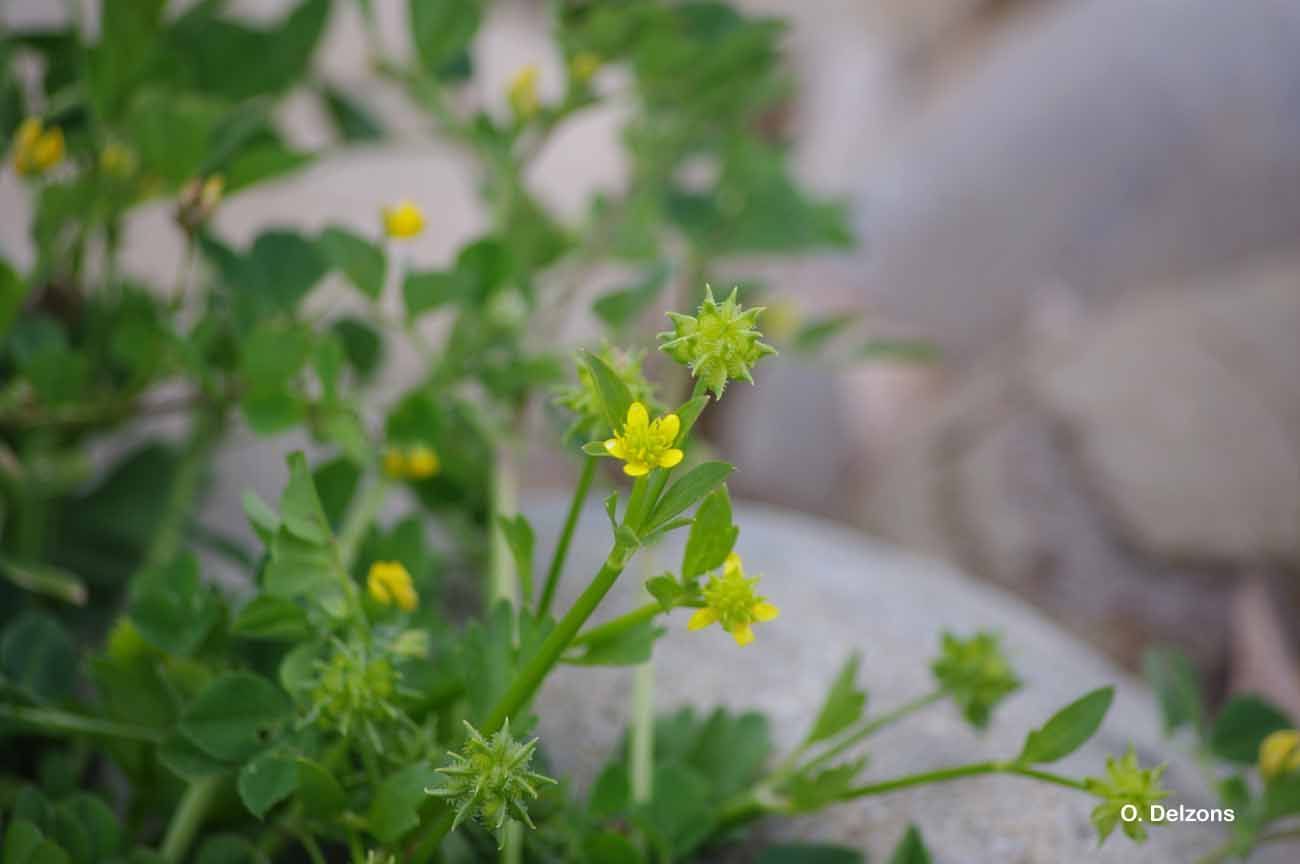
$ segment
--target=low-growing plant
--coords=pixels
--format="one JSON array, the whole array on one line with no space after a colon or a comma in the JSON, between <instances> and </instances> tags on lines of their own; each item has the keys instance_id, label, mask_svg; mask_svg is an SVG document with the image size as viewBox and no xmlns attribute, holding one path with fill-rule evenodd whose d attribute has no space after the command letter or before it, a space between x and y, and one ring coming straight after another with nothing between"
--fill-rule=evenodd
<instances>
[{"instance_id":1,"label":"low-growing plant","mask_svg":"<svg viewBox=\"0 0 1300 864\"><path fill-rule=\"evenodd\" d=\"M481 187L488 226L441 269L416 266L402 244L421 233L439 191L419 190L374 216L375 228L267 229L242 249L220 238L212 219L231 196L315 161L276 130L274 107L287 91L315 93L344 146L384 137L384 126L338 84L315 79L310 60L332 10L329 0L301 0L278 22L247 23L210 0L173 12L163 0L105 0L97 28L7 33L0 42L0 133L33 201L31 266L0 262L0 730L5 862L473 861L639 862L713 857L760 819L803 813L923 784L998 773L1064 786L1099 800L1093 818L1103 841L1116 827L1140 841L1148 818L1124 810L1164 800L1159 768L1141 768L1130 750L1097 778L1066 777L1045 767L1076 751L1100 727L1113 693L1101 688L1064 707L1007 757L880 779L866 773L865 746L877 731L944 702L979 729L1020 682L992 634L944 635L929 691L902 705L869 712L856 655L839 672L799 747L775 755L761 714L687 710L656 718L647 681L656 641L718 626L739 649L759 651L790 581L748 573L726 483L732 466L711 458L698 421L773 353L756 298L781 298L751 280L716 296L705 284L738 253L782 254L848 242L842 209L808 195L791 179L777 122L786 92L778 21L745 17L721 3L555 3L552 24L567 72L559 98L544 97L536 68L521 69L495 111L470 99L471 45L486 8L469 0L409 0L412 57L402 61L385 48L369 0L357 2L378 75L428 112L438 135L455 143ZM535 736L534 697L558 665L637 667L628 736L587 793L573 787ZM569 117L611 100L625 105L629 180L621 192L597 194L581 224L565 224L530 189L527 169ZM265 438L303 432L314 448L287 455L288 479L275 507L250 492L243 504L257 547L212 528L200 507L219 447L238 422ZM559 536L540 539L516 499L530 450L552 440L581 461ZM170 201L186 253L173 285L148 285L122 268L120 251L136 208ZM779 326L771 343L790 351L856 343L839 357L924 355L920 346L856 339L852 315ZM596 625L588 622L639 553L679 530L686 544L673 569L643 578L648 601ZM572 362L558 336L582 286L611 262L633 276L592 303L606 341ZM610 531L605 561L594 575L566 567L578 517L599 479L615 479L604 503ZM396 343L418 356L417 376L390 402L374 404L371 387ZM763 850L764 863L862 860L852 849L781 845ZM314 290L331 273L353 288L345 311L319 301ZM639 325L663 306L676 309L652 356ZM919 830L901 838L895 862L928 861ZM148 431L161 415L184 418L179 445ZM1296 767L1276 743L1267 762L1278 777ZM246 578L239 587L204 578L219 566Z\"/></svg>"}]
</instances>

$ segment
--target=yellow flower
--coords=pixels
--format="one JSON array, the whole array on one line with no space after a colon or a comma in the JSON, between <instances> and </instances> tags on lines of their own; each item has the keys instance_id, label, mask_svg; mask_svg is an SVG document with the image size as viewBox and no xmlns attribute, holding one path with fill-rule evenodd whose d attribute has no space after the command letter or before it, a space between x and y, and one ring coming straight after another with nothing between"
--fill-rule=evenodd
<instances>
[{"instance_id":1,"label":"yellow flower","mask_svg":"<svg viewBox=\"0 0 1300 864\"><path fill-rule=\"evenodd\" d=\"M639 477L647 474L656 467L671 468L682 461L683 452L674 446L680 430L680 421L676 414L669 414L650 422L646 407L640 402L634 402L628 410L623 432L605 441L603 446L609 454L625 462L624 471L628 476Z\"/></svg>"},{"instance_id":2,"label":"yellow flower","mask_svg":"<svg viewBox=\"0 0 1300 864\"><path fill-rule=\"evenodd\" d=\"M375 601L385 606L396 604L403 611L412 611L417 607L419 598L413 586L410 574L400 562L378 561L372 564L369 570L367 582L368 592Z\"/></svg>"},{"instance_id":3,"label":"yellow flower","mask_svg":"<svg viewBox=\"0 0 1300 864\"><path fill-rule=\"evenodd\" d=\"M602 64L600 57L592 52L582 52L575 55L570 62L570 75L579 84L587 84L600 68Z\"/></svg>"},{"instance_id":4,"label":"yellow flower","mask_svg":"<svg viewBox=\"0 0 1300 864\"><path fill-rule=\"evenodd\" d=\"M414 237L420 234L425 226L425 218L422 210L410 200L403 200L394 205L383 209L383 220L385 230L389 237L403 239Z\"/></svg>"},{"instance_id":5,"label":"yellow flower","mask_svg":"<svg viewBox=\"0 0 1300 864\"><path fill-rule=\"evenodd\" d=\"M706 606L694 613L688 623L688 630L701 630L717 622L743 647L755 640L751 624L771 621L778 617L780 611L777 606L756 593L754 589L759 580L745 576L740 557L733 551L726 559L721 576L714 576L703 590Z\"/></svg>"},{"instance_id":6,"label":"yellow flower","mask_svg":"<svg viewBox=\"0 0 1300 864\"><path fill-rule=\"evenodd\" d=\"M406 452L406 468L407 476L412 479L424 479L435 475L440 470L440 462L435 450L425 445L416 445Z\"/></svg>"},{"instance_id":7,"label":"yellow flower","mask_svg":"<svg viewBox=\"0 0 1300 864\"><path fill-rule=\"evenodd\" d=\"M383 469L388 476L395 479L420 480L436 475L441 467L438 455L430 446L418 444L408 448L388 447L383 456Z\"/></svg>"},{"instance_id":8,"label":"yellow flower","mask_svg":"<svg viewBox=\"0 0 1300 864\"><path fill-rule=\"evenodd\" d=\"M1300 731L1290 729L1275 732L1266 737L1260 745L1258 764L1260 775L1266 782L1286 774L1300 771Z\"/></svg>"},{"instance_id":9,"label":"yellow flower","mask_svg":"<svg viewBox=\"0 0 1300 864\"><path fill-rule=\"evenodd\" d=\"M106 145L100 153L100 168L107 175L119 178L126 177L135 170L135 157L129 149L119 143L113 142Z\"/></svg>"},{"instance_id":10,"label":"yellow flower","mask_svg":"<svg viewBox=\"0 0 1300 864\"><path fill-rule=\"evenodd\" d=\"M14 142L14 168L20 175L29 176L42 174L62 161L65 151L65 143L62 130L57 127L46 129L38 117L27 117L16 131Z\"/></svg>"},{"instance_id":11,"label":"yellow flower","mask_svg":"<svg viewBox=\"0 0 1300 864\"><path fill-rule=\"evenodd\" d=\"M537 113L539 106L539 99L537 87L540 71L537 65L531 64L522 68L514 77L509 85L508 98L511 106L517 118L521 120L527 120Z\"/></svg>"}]
</instances>

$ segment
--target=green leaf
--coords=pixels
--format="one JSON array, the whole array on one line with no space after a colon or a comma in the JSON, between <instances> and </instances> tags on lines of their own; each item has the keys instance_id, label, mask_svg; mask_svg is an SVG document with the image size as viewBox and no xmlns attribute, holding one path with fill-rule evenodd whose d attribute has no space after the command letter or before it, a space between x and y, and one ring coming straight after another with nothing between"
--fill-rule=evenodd
<instances>
[{"instance_id":1,"label":"green leaf","mask_svg":"<svg viewBox=\"0 0 1300 864\"><path fill-rule=\"evenodd\" d=\"M167 737L157 750L157 756L160 763L179 778L192 782L223 774L234 768L229 762L217 759L206 753L181 734L174 734Z\"/></svg>"},{"instance_id":2,"label":"green leaf","mask_svg":"<svg viewBox=\"0 0 1300 864\"><path fill-rule=\"evenodd\" d=\"M275 805L293 793L298 783L298 765L292 758L275 753L264 753L245 764L238 775L237 788L241 800L250 812L260 820Z\"/></svg>"},{"instance_id":3,"label":"green leaf","mask_svg":"<svg viewBox=\"0 0 1300 864\"><path fill-rule=\"evenodd\" d=\"M15 864L24 864L32 860L31 855L44 842L44 836L40 829L30 821L20 818L11 818L4 836L3 853L0 859Z\"/></svg>"},{"instance_id":4,"label":"green leaf","mask_svg":"<svg viewBox=\"0 0 1300 864\"><path fill-rule=\"evenodd\" d=\"M389 844L395 843L405 834L419 824L419 809L430 800L424 789L435 785L439 776L428 763L417 762L402 769L384 779L377 788L369 810L368 820L370 830L382 843Z\"/></svg>"},{"instance_id":5,"label":"green leaf","mask_svg":"<svg viewBox=\"0 0 1300 864\"><path fill-rule=\"evenodd\" d=\"M681 427L675 445L680 446L686 439L709 400L709 395L703 395L693 398L685 403L675 412L679 418Z\"/></svg>"},{"instance_id":6,"label":"green leaf","mask_svg":"<svg viewBox=\"0 0 1300 864\"><path fill-rule=\"evenodd\" d=\"M0 557L0 575L14 585L26 591L66 603L78 606L85 605L87 597L87 588L83 581L74 574L62 568L42 563L23 564Z\"/></svg>"},{"instance_id":7,"label":"green leaf","mask_svg":"<svg viewBox=\"0 0 1300 864\"><path fill-rule=\"evenodd\" d=\"M1233 698L1225 705L1216 718L1210 732L1208 743L1211 751L1222 759L1242 763L1252 763L1257 760L1261 741L1273 732L1294 727L1288 717L1281 710L1256 695L1241 695Z\"/></svg>"},{"instance_id":8,"label":"green leaf","mask_svg":"<svg viewBox=\"0 0 1300 864\"><path fill-rule=\"evenodd\" d=\"M6 337L31 288L31 284L21 277L4 259L0 257L0 340Z\"/></svg>"},{"instance_id":9,"label":"green leaf","mask_svg":"<svg viewBox=\"0 0 1300 864\"><path fill-rule=\"evenodd\" d=\"M1051 717L1044 726L1029 733L1017 761L1026 764L1055 762L1074 752L1097 732L1113 701L1114 687L1104 687L1093 691L1064 707Z\"/></svg>"},{"instance_id":10,"label":"green leaf","mask_svg":"<svg viewBox=\"0 0 1300 864\"><path fill-rule=\"evenodd\" d=\"M910 825L901 841L894 851L890 858L889 864L931 864L931 857L923 842L920 832L915 825Z\"/></svg>"},{"instance_id":11,"label":"green leaf","mask_svg":"<svg viewBox=\"0 0 1300 864\"><path fill-rule=\"evenodd\" d=\"M59 702L70 696L75 680L78 661L72 638L56 620L45 614L28 610L10 621L0 633L0 672L13 683L28 693L39 702L50 703Z\"/></svg>"},{"instance_id":12,"label":"green leaf","mask_svg":"<svg viewBox=\"0 0 1300 864\"><path fill-rule=\"evenodd\" d=\"M634 820L646 833L665 858L670 859L681 857L710 834L714 827L716 815L716 803L711 786L705 776L686 766L676 764L656 765L652 787L661 791L649 803L638 808L634 814Z\"/></svg>"},{"instance_id":13,"label":"green leaf","mask_svg":"<svg viewBox=\"0 0 1300 864\"><path fill-rule=\"evenodd\" d=\"M221 173L225 180L225 195L229 196L243 189L274 178L279 178L310 165L315 159L314 155L293 149L277 138L267 137L246 146L232 155L222 166Z\"/></svg>"},{"instance_id":14,"label":"green leaf","mask_svg":"<svg viewBox=\"0 0 1300 864\"><path fill-rule=\"evenodd\" d=\"M671 270L667 262L658 262L642 274L641 278L634 284L611 291L597 298L592 305L592 311L611 328L621 328L630 324L657 299L666 283Z\"/></svg>"},{"instance_id":15,"label":"green leaf","mask_svg":"<svg viewBox=\"0 0 1300 864\"><path fill-rule=\"evenodd\" d=\"M68 817L69 821L79 826L85 837L87 845L87 855L82 859L91 864L106 861L116 855L122 845L122 832L115 814L105 803L95 796L84 793L76 793L59 804L58 809Z\"/></svg>"},{"instance_id":16,"label":"green leaf","mask_svg":"<svg viewBox=\"0 0 1300 864\"><path fill-rule=\"evenodd\" d=\"M648 593L655 598L664 612L668 612L675 608L685 593L684 589L671 574L666 573L647 580L645 586Z\"/></svg>"},{"instance_id":17,"label":"green leaf","mask_svg":"<svg viewBox=\"0 0 1300 864\"><path fill-rule=\"evenodd\" d=\"M631 628L604 638L590 641L583 644L579 653L565 658L565 662L575 665L600 666L626 666L643 664L651 658L654 642L667 631L656 626L653 620L640 621Z\"/></svg>"},{"instance_id":18,"label":"green leaf","mask_svg":"<svg viewBox=\"0 0 1300 864\"><path fill-rule=\"evenodd\" d=\"M250 525L254 531L267 547L271 544L273 536L278 532L280 525L279 517L254 490L246 490L241 497L242 507Z\"/></svg>"},{"instance_id":19,"label":"green leaf","mask_svg":"<svg viewBox=\"0 0 1300 864\"><path fill-rule=\"evenodd\" d=\"M379 122L352 97L337 87L327 85L321 88L320 95L336 131L343 141L351 143L376 141L383 138L384 132Z\"/></svg>"},{"instance_id":20,"label":"green leaf","mask_svg":"<svg viewBox=\"0 0 1300 864\"><path fill-rule=\"evenodd\" d=\"M297 761L297 783L298 795L307 816L318 819L329 819L335 816L342 810L346 803L344 791L334 776L317 763L300 757Z\"/></svg>"},{"instance_id":21,"label":"green leaf","mask_svg":"<svg viewBox=\"0 0 1300 864\"><path fill-rule=\"evenodd\" d=\"M220 759L242 761L271 744L292 720L294 708L285 693L265 678L250 673L237 672L225 674L205 687L183 712L179 728L187 738L205 752Z\"/></svg>"},{"instance_id":22,"label":"green leaf","mask_svg":"<svg viewBox=\"0 0 1300 864\"><path fill-rule=\"evenodd\" d=\"M193 859L194 864L265 864L266 860L250 842L243 837L233 834L215 834L205 838Z\"/></svg>"},{"instance_id":23,"label":"green leaf","mask_svg":"<svg viewBox=\"0 0 1300 864\"><path fill-rule=\"evenodd\" d=\"M757 864L866 864L862 852L844 847L819 844L783 844L766 848L757 859Z\"/></svg>"},{"instance_id":24,"label":"green leaf","mask_svg":"<svg viewBox=\"0 0 1300 864\"><path fill-rule=\"evenodd\" d=\"M103 118L115 118L127 95L139 82L153 60L166 0L104 0L99 20L101 29L100 40L89 52L89 89L97 110Z\"/></svg>"},{"instance_id":25,"label":"green leaf","mask_svg":"<svg viewBox=\"0 0 1300 864\"><path fill-rule=\"evenodd\" d=\"M263 594L255 597L240 610L231 627L231 634L245 639L292 642L303 641L312 634L306 613L297 603L283 597Z\"/></svg>"},{"instance_id":26,"label":"green leaf","mask_svg":"<svg viewBox=\"0 0 1300 864\"><path fill-rule=\"evenodd\" d=\"M369 379L383 361L383 343L378 333L366 323L354 318L344 318L335 322L332 329L342 344L347 361L356 371L358 378L363 382Z\"/></svg>"},{"instance_id":27,"label":"green leaf","mask_svg":"<svg viewBox=\"0 0 1300 864\"><path fill-rule=\"evenodd\" d=\"M372 300L376 300L382 295L387 265L383 251L376 244L353 232L339 227L329 227L319 237L320 247L327 261L340 270L357 289Z\"/></svg>"},{"instance_id":28,"label":"green leaf","mask_svg":"<svg viewBox=\"0 0 1300 864\"><path fill-rule=\"evenodd\" d=\"M409 12L410 28L417 55L426 70L435 75L445 74L467 51L479 26L482 13L479 0L409 0Z\"/></svg>"},{"instance_id":29,"label":"green leaf","mask_svg":"<svg viewBox=\"0 0 1300 864\"><path fill-rule=\"evenodd\" d=\"M513 517L499 516L499 524L513 557L517 577L522 588L523 601L526 606L531 602L533 591L533 553L535 538L533 530L527 519L521 514L517 514Z\"/></svg>"},{"instance_id":30,"label":"green leaf","mask_svg":"<svg viewBox=\"0 0 1300 864\"><path fill-rule=\"evenodd\" d=\"M290 598L311 597L319 601L339 592L335 555L329 546L301 540L282 527L272 541L271 556L262 574L264 591L269 594Z\"/></svg>"},{"instance_id":31,"label":"green leaf","mask_svg":"<svg viewBox=\"0 0 1300 864\"><path fill-rule=\"evenodd\" d=\"M860 319L860 313L842 313L811 321L801 327L794 336L793 347L797 350L811 353L819 350L828 342L850 327Z\"/></svg>"},{"instance_id":32,"label":"green leaf","mask_svg":"<svg viewBox=\"0 0 1300 864\"><path fill-rule=\"evenodd\" d=\"M937 362L941 356L940 348L931 343L913 340L870 339L857 348L855 353L858 358L869 361L880 361L896 363L929 364Z\"/></svg>"},{"instance_id":33,"label":"green leaf","mask_svg":"<svg viewBox=\"0 0 1300 864\"><path fill-rule=\"evenodd\" d=\"M588 864L643 864L644 858L639 849L623 836L612 831L602 831L588 836L584 842L583 851L585 857L581 859Z\"/></svg>"},{"instance_id":34,"label":"green leaf","mask_svg":"<svg viewBox=\"0 0 1300 864\"><path fill-rule=\"evenodd\" d=\"M424 271L409 273L403 281L402 290L407 316L414 319L429 311L444 305L462 300L466 293L466 282L457 271Z\"/></svg>"},{"instance_id":35,"label":"green leaf","mask_svg":"<svg viewBox=\"0 0 1300 864\"><path fill-rule=\"evenodd\" d=\"M604 443L600 441L592 441L584 444L581 449L587 455L601 457L609 455L605 448Z\"/></svg>"},{"instance_id":36,"label":"green leaf","mask_svg":"<svg viewBox=\"0 0 1300 864\"><path fill-rule=\"evenodd\" d=\"M139 159L141 170L160 177L175 187L196 177L203 167L223 112L217 105L193 94L181 94L168 90L152 88L135 97L127 123L129 143Z\"/></svg>"},{"instance_id":37,"label":"green leaf","mask_svg":"<svg viewBox=\"0 0 1300 864\"><path fill-rule=\"evenodd\" d=\"M108 653L92 658L90 665L90 673L101 700L101 711L109 718L160 729L169 729L175 722L178 711L177 699L173 688L165 679L162 670L163 666L152 653L141 645L137 654L137 645L120 654L111 648Z\"/></svg>"},{"instance_id":38,"label":"green leaf","mask_svg":"<svg viewBox=\"0 0 1300 864\"><path fill-rule=\"evenodd\" d=\"M305 456L299 451L287 456L290 478L283 492L280 504L282 527L295 537L309 544L323 544L329 542L331 535L329 524L315 487L313 476L308 467Z\"/></svg>"},{"instance_id":39,"label":"green leaf","mask_svg":"<svg viewBox=\"0 0 1300 864\"><path fill-rule=\"evenodd\" d=\"M858 722L863 717L868 694L857 686L861 657L856 652L846 660L831 687L812 727L804 741L804 746L829 738Z\"/></svg>"},{"instance_id":40,"label":"green leaf","mask_svg":"<svg viewBox=\"0 0 1300 864\"><path fill-rule=\"evenodd\" d=\"M1174 648L1148 650L1143 659L1143 669L1147 682L1158 698L1161 706L1166 735L1186 725L1190 725L1199 735L1205 728L1204 700L1197 672L1187 656Z\"/></svg>"},{"instance_id":41,"label":"green leaf","mask_svg":"<svg viewBox=\"0 0 1300 864\"><path fill-rule=\"evenodd\" d=\"M720 461L704 462L692 469L667 489L654 508L642 529L643 535L648 535L660 528L706 496L721 484L732 471L734 466Z\"/></svg>"},{"instance_id":42,"label":"green leaf","mask_svg":"<svg viewBox=\"0 0 1300 864\"><path fill-rule=\"evenodd\" d=\"M200 580L198 560L192 553L184 553L169 563L149 568L136 575L132 580L127 613L145 640L166 653L178 656L188 656L201 644L222 616L222 604L212 588Z\"/></svg>"},{"instance_id":43,"label":"green leaf","mask_svg":"<svg viewBox=\"0 0 1300 864\"><path fill-rule=\"evenodd\" d=\"M724 484L704 498L697 511L684 550L681 571L682 579L689 581L703 574L721 567L734 547L740 529L732 523L732 509L727 489Z\"/></svg>"},{"instance_id":44,"label":"green leaf","mask_svg":"<svg viewBox=\"0 0 1300 864\"><path fill-rule=\"evenodd\" d=\"M1300 774L1292 773L1278 778L1267 785L1264 791L1262 807L1265 820L1279 819L1300 814Z\"/></svg>"},{"instance_id":45,"label":"green leaf","mask_svg":"<svg viewBox=\"0 0 1300 864\"><path fill-rule=\"evenodd\" d=\"M623 429L632 398L626 385L618 375L598 356L590 352L583 352L582 358L591 372L601 403L604 416L612 431L618 432Z\"/></svg>"}]
</instances>

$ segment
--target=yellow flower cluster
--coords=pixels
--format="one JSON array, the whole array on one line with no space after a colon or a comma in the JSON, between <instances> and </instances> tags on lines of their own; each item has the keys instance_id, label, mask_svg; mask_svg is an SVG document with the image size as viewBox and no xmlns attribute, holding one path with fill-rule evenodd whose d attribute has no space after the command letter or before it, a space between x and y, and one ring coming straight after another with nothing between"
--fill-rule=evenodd
<instances>
[{"instance_id":1,"label":"yellow flower cluster","mask_svg":"<svg viewBox=\"0 0 1300 864\"><path fill-rule=\"evenodd\" d=\"M394 205L383 209L382 214L385 233L391 238L398 239L407 239L417 236L425 229L425 217L422 209L409 200L402 200Z\"/></svg>"},{"instance_id":2,"label":"yellow flower cluster","mask_svg":"<svg viewBox=\"0 0 1300 864\"><path fill-rule=\"evenodd\" d=\"M1275 732L1267 736L1261 744L1259 754L1259 771L1262 778L1267 782L1279 777L1300 771L1300 731L1289 729Z\"/></svg>"},{"instance_id":3,"label":"yellow flower cluster","mask_svg":"<svg viewBox=\"0 0 1300 864\"><path fill-rule=\"evenodd\" d=\"M435 475L440 471L441 465L438 455L434 450L426 445L419 444L407 448L391 447L386 450L383 457L383 466L385 473L393 479L414 480L426 479Z\"/></svg>"},{"instance_id":4,"label":"yellow flower cluster","mask_svg":"<svg viewBox=\"0 0 1300 864\"><path fill-rule=\"evenodd\" d=\"M629 408L622 434L617 434L604 442L605 451L612 456L625 462L624 471L628 476L641 477L657 467L670 468L682 462L683 452L675 447L680 430L680 420L676 414L668 414L651 422L645 405L635 401Z\"/></svg>"},{"instance_id":5,"label":"yellow flower cluster","mask_svg":"<svg viewBox=\"0 0 1300 864\"><path fill-rule=\"evenodd\" d=\"M746 578L740 556L732 551L725 560L722 575L713 577L703 590L705 607L694 613L688 623L688 629L693 631L703 629L717 622L743 647L754 641L752 623L773 621L780 613L779 608L755 592L758 577Z\"/></svg>"},{"instance_id":6,"label":"yellow flower cluster","mask_svg":"<svg viewBox=\"0 0 1300 864\"><path fill-rule=\"evenodd\" d=\"M65 142L62 130L57 127L45 128L42 120L36 117L27 117L15 132L13 156L15 170L22 176L36 176L44 173L63 160L65 152Z\"/></svg>"},{"instance_id":7,"label":"yellow flower cluster","mask_svg":"<svg viewBox=\"0 0 1300 864\"><path fill-rule=\"evenodd\" d=\"M378 603L385 606L396 605L404 611L413 611L418 605L418 595L413 586L410 574L400 562L378 561L372 564L368 572L367 587L370 596Z\"/></svg>"},{"instance_id":8,"label":"yellow flower cluster","mask_svg":"<svg viewBox=\"0 0 1300 864\"><path fill-rule=\"evenodd\" d=\"M525 121L533 117L538 111L540 104L537 85L540 74L539 67L533 63L524 67L516 73L509 86L508 97L512 109L519 121Z\"/></svg>"}]
</instances>

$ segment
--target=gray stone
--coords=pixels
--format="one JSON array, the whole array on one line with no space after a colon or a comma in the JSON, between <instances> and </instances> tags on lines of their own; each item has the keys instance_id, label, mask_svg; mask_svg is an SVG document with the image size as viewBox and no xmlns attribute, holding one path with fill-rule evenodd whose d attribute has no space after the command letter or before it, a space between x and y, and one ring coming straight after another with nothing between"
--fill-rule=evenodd
<instances>
[{"instance_id":1,"label":"gray stone","mask_svg":"<svg viewBox=\"0 0 1300 864\"><path fill-rule=\"evenodd\" d=\"M949 706L937 706L876 738L868 777L881 778L968 761L1015 755L1026 731L1090 688L1113 683L1118 689L1113 711L1099 736L1059 766L1067 773L1100 773L1107 753L1120 753L1132 741L1145 763L1170 760L1168 779L1178 802L1208 804L1196 771L1161 738L1156 708L1148 690L1012 597L967 581L943 565L890 548L824 522L773 509L741 505L739 546L750 572L765 574L762 589L783 608L779 620L759 627L756 643L742 650L717 628L695 634L685 631L685 613L674 613L656 650L656 694L659 711L686 705L762 710L769 716L778 749L790 748L804 732L838 666L850 651L861 650L872 709L885 710L930 689L928 664L944 629L964 633L988 627L999 632L1027 686L1007 701L984 736L973 734ZM1189 862L1216 842L1216 831L1203 827L1165 826L1142 848L1116 836L1099 851L1087 818L1093 802L1084 795L1013 778L993 777L897 794L766 827L766 836L834 841L865 849L874 861L884 860L910 821L918 823L940 864L964 862ZM586 785L618 743L628 714L631 670L563 668L553 675L539 697L540 732L560 771ZM579 574L595 573L609 542L605 514L592 508L583 515L560 600L567 603L581 587ZM654 550L649 567L635 561L597 614L603 618L639 604L639 573L673 565L680 551L676 543ZM563 503L551 499L528 509L541 538L554 536L563 515Z\"/></svg>"}]
</instances>

